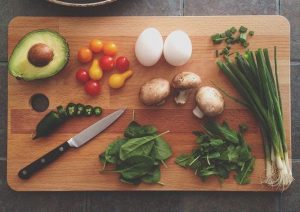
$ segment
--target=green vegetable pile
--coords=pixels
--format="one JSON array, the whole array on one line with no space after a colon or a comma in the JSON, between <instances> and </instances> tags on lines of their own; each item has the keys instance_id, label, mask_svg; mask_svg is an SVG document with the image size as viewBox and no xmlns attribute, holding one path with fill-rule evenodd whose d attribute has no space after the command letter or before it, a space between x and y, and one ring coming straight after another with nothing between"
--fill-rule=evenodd
<instances>
[{"instance_id":1,"label":"green vegetable pile","mask_svg":"<svg viewBox=\"0 0 300 212\"><path fill-rule=\"evenodd\" d=\"M273 73L271 62L269 56L268 49L259 49L256 51L246 51L244 55L236 54L235 61L231 61L228 57L223 61L218 61L217 63L220 69L227 77L243 98L242 100L230 96L223 91L223 92L234 100L247 107L253 112L259 122L264 142L264 146L266 166L266 182L268 185L275 186L282 188L288 187L294 179L293 178L289 160L284 127L283 122L283 112L279 86L277 68L276 46L274 49L274 66L275 70Z\"/></svg>"},{"instance_id":2,"label":"green vegetable pile","mask_svg":"<svg viewBox=\"0 0 300 212\"><path fill-rule=\"evenodd\" d=\"M51 111L42 118L38 124L37 124L35 133L32 139L36 139L40 137L44 137L47 136L53 132L63 124L68 118L82 116L93 116L91 115L100 116L102 113L102 108L97 106L98 107L92 107L91 105L87 105L70 103L65 108L61 105L57 106L57 111Z\"/></svg>"},{"instance_id":3,"label":"green vegetable pile","mask_svg":"<svg viewBox=\"0 0 300 212\"><path fill-rule=\"evenodd\" d=\"M248 29L246 27L242 26L239 29L238 33L237 35L237 30L235 27L231 27L231 28L222 33L217 33L211 36L211 40L212 40L214 44L221 44L224 40L226 44L226 46L220 53L217 49L216 52L216 57L222 55L226 56L231 55L230 50L233 44L239 43L245 48L247 48L249 46L249 42L247 40L247 33ZM252 36L254 35L254 31L250 31L249 30L248 35Z\"/></svg>"},{"instance_id":4,"label":"green vegetable pile","mask_svg":"<svg viewBox=\"0 0 300 212\"><path fill-rule=\"evenodd\" d=\"M193 133L197 136L196 143L199 145L189 154L184 154L176 158L176 163L181 166L186 168L190 168L194 170L196 175L197 175L204 181L210 176L218 176L221 181L228 178L231 171L235 171L236 173L235 179L238 184L247 184L251 182L249 177L253 170L255 159L252 154L249 146L244 141L243 134L248 128L244 125L240 125L240 129L238 132L230 129L227 123L219 124L209 119L204 125L205 132L197 131Z\"/></svg>"},{"instance_id":5,"label":"green vegetable pile","mask_svg":"<svg viewBox=\"0 0 300 212\"><path fill-rule=\"evenodd\" d=\"M157 129L151 125L146 125L142 126L133 120L126 129L124 133L124 137L116 139L113 143L111 143L103 153L98 156L103 165L103 172L115 172L120 173L120 181L125 183L134 184L138 184L142 182L147 183L157 183L161 184L160 179L161 174L160 169L160 165L162 164L166 165L164 161L168 159L172 154L172 150L168 144L161 136L163 134L158 134ZM105 170L107 164L115 164L115 170Z\"/></svg>"}]
</instances>

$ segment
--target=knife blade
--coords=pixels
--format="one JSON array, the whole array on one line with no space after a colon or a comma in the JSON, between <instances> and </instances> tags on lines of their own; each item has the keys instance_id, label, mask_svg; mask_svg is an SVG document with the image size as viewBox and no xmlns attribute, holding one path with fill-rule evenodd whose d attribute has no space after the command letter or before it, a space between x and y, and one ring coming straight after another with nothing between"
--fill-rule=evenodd
<instances>
[{"instance_id":1,"label":"knife blade","mask_svg":"<svg viewBox=\"0 0 300 212\"><path fill-rule=\"evenodd\" d=\"M126 109L120 109L116 111L98 121L92 125L83 130L67 141L55 148L51 151L46 154L19 171L18 176L22 179L28 179L36 172L40 170L48 165L54 161L62 155L68 150L72 148L78 148L85 144L97 135L103 131L113 123L123 114Z\"/></svg>"}]
</instances>

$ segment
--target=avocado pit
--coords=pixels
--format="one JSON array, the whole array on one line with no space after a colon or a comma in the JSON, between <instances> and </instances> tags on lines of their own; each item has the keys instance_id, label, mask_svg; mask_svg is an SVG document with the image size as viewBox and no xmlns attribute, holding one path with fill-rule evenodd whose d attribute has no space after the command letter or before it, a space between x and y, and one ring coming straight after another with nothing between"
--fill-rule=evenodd
<instances>
[{"instance_id":1,"label":"avocado pit","mask_svg":"<svg viewBox=\"0 0 300 212\"><path fill-rule=\"evenodd\" d=\"M52 61L54 56L52 48L51 50L48 45L42 43L38 43L38 44L33 45L28 52L28 59L31 64L38 67L42 67L47 65Z\"/></svg>"}]
</instances>

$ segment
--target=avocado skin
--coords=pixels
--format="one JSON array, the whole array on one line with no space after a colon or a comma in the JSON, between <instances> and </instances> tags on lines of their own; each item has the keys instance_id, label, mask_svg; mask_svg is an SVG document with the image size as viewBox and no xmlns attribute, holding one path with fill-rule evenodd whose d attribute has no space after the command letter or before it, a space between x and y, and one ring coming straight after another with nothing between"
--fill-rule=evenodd
<instances>
[{"instance_id":1,"label":"avocado skin","mask_svg":"<svg viewBox=\"0 0 300 212\"><path fill-rule=\"evenodd\" d=\"M17 79L20 80L30 81L35 80L48 78L55 75L65 68L67 65L69 61L70 56L70 52L69 45L65 38L59 33L55 31L48 29L39 29L30 32L23 36L17 44L12 52L8 62L8 67L9 73ZM22 45L24 41L36 33L48 33L52 34L57 38L58 38L62 41L64 48L65 52L64 53L64 64L62 67L58 68L57 69L50 72L46 76L40 77L35 77L34 75L30 77L22 77L22 75L18 75L18 73L15 73L13 68L14 64L11 61L12 58L15 52L19 50L19 48L22 48ZM36 67L41 69L41 72L44 67ZM27 61L29 63L28 58Z\"/></svg>"}]
</instances>

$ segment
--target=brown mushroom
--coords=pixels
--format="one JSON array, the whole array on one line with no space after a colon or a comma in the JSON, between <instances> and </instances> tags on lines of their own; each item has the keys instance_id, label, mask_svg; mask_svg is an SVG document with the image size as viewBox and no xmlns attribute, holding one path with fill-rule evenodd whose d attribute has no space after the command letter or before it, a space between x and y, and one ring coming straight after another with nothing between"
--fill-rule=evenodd
<instances>
[{"instance_id":1,"label":"brown mushroom","mask_svg":"<svg viewBox=\"0 0 300 212\"><path fill-rule=\"evenodd\" d=\"M52 61L54 56L52 48L51 50L48 45L41 43L39 43L34 45L29 49L28 54L28 59L31 64L38 67L42 67L47 65Z\"/></svg>"},{"instance_id":2,"label":"brown mushroom","mask_svg":"<svg viewBox=\"0 0 300 212\"><path fill-rule=\"evenodd\" d=\"M149 106L152 105L160 105L164 104L166 98L169 96L170 92L170 84L168 80L161 78L155 78L147 82L141 87L139 96L142 103Z\"/></svg>"},{"instance_id":3,"label":"brown mushroom","mask_svg":"<svg viewBox=\"0 0 300 212\"><path fill-rule=\"evenodd\" d=\"M207 86L206 86L199 88L199 89L196 94L196 101L197 105L193 111L193 114L199 118L205 117L203 116L206 115L211 117L216 116L222 113L224 109L224 99L221 93L215 88Z\"/></svg>"},{"instance_id":4,"label":"brown mushroom","mask_svg":"<svg viewBox=\"0 0 300 212\"><path fill-rule=\"evenodd\" d=\"M177 90L177 94L174 99L177 104L185 104L187 101L192 91L199 86L201 82L201 77L196 74L192 72L182 72L174 76L172 82L172 86Z\"/></svg>"}]
</instances>

